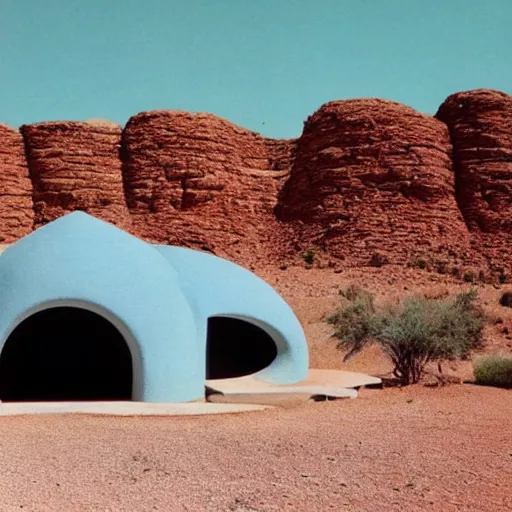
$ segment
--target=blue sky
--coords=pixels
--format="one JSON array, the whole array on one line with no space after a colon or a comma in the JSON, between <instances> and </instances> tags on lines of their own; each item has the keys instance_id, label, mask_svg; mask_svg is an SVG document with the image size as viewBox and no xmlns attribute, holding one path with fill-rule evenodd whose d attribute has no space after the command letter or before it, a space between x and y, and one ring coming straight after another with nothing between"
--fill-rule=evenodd
<instances>
[{"instance_id":1,"label":"blue sky","mask_svg":"<svg viewBox=\"0 0 512 512\"><path fill-rule=\"evenodd\" d=\"M44 0L0 0L0 121L14 126L43 120L105 118L124 124L133 113L154 109L176 109L211 112L270 137L292 137L300 134L305 118L327 100L363 97L380 97L399 101L427 113L434 113L446 96L456 91L483 87L496 88L512 94L512 0Z\"/></svg>"}]
</instances>

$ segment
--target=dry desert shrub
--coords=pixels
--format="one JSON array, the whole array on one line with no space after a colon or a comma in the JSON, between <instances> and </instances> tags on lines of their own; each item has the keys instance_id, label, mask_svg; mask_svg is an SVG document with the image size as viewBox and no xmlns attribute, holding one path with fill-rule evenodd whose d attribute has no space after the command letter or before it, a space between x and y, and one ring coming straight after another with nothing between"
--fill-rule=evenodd
<instances>
[{"instance_id":1,"label":"dry desert shrub","mask_svg":"<svg viewBox=\"0 0 512 512\"><path fill-rule=\"evenodd\" d=\"M352 286L340 291L341 303L337 310L326 319L333 327L333 337L338 339L337 348L346 351L345 360L359 352L370 343L377 343L391 360L394 367L393 372L402 385L417 383L423 375L426 365L431 361L466 357L471 349L480 346L485 319L483 311L477 304L478 293L473 289L455 296L435 299L423 297L407 297L397 304L387 304L380 310L376 308L373 293Z\"/></svg>"},{"instance_id":2,"label":"dry desert shrub","mask_svg":"<svg viewBox=\"0 0 512 512\"><path fill-rule=\"evenodd\" d=\"M303 259L306 264L307 265L311 265L314 263L315 259L315 252L313 249L309 249L303 253L302 256Z\"/></svg>"},{"instance_id":3,"label":"dry desert shrub","mask_svg":"<svg viewBox=\"0 0 512 512\"><path fill-rule=\"evenodd\" d=\"M474 374L476 383L484 385L507 388L512 388L512 355L491 355L478 358L474 364Z\"/></svg>"}]
</instances>

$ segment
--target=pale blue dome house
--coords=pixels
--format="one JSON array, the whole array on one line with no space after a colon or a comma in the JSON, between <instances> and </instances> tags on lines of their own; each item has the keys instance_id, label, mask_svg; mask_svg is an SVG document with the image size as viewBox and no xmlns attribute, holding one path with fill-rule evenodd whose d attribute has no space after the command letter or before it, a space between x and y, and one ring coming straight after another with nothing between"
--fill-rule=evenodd
<instances>
[{"instance_id":1,"label":"pale blue dome house","mask_svg":"<svg viewBox=\"0 0 512 512\"><path fill-rule=\"evenodd\" d=\"M42 227L7 248L0 258L0 401L129 400L152 402L185 402L204 398L205 379L229 378L252 374L263 381L276 384L293 384L305 378L308 370L308 352L303 330L292 310L273 288L252 273L228 261L209 254L177 247L151 245L109 224L81 212L74 212Z\"/></svg>"}]
</instances>

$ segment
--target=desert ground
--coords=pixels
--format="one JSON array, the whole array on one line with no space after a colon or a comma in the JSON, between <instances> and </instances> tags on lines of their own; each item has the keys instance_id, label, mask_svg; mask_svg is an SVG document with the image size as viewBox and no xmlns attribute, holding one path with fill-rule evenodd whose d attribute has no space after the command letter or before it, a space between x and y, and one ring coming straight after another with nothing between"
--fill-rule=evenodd
<instances>
[{"instance_id":1,"label":"desert ground","mask_svg":"<svg viewBox=\"0 0 512 512\"><path fill-rule=\"evenodd\" d=\"M357 399L297 404L263 411L202 417L128 418L75 415L3 417L0 421L0 511L21 510L34 512L57 511L231 511L235 512L296 511L501 511L512 510L512 391L465 384L450 384L439 388L425 385L435 383L434 366L424 383L404 388L363 389ZM354 370L385 377L391 369L383 355L374 347L344 364L323 318L336 306L339 289L353 283L376 292L379 300L394 300L410 292L441 296L470 286L440 275L416 269L405 270L392 267L336 272L331 269L308 269L297 267L284 270L261 269L256 272L277 288L297 312L309 340L312 367ZM486 328L483 352L511 352L512 310L498 306L498 298L507 286L478 285L482 303L493 320ZM444 371L459 382L471 377L471 361L444 364Z\"/></svg>"},{"instance_id":2,"label":"desert ground","mask_svg":"<svg viewBox=\"0 0 512 512\"><path fill-rule=\"evenodd\" d=\"M2 470L0 477L1 510L7 512L22 510L32 512L61 511L230 511L239 512L272 511L509 511L512 507L510 484L512 479L512 392L466 385L453 385L438 389L417 386L399 390L364 390L357 400L308 403L298 407L224 416L160 418L113 418L78 416L6 417L0 423Z\"/></svg>"}]
</instances>

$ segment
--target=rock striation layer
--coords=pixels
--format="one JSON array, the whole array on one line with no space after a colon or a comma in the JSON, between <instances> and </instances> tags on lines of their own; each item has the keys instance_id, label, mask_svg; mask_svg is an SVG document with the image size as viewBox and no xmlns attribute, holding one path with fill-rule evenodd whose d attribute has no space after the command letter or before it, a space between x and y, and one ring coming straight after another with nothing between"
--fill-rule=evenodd
<instances>
[{"instance_id":1,"label":"rock striation layer","mask_svg":"<svg viewBox=\"0 0 512 512\"><path fill-rule=\"evenodd\" d=\"M454 176L450 156L451 146L447 127L440 121L397 103L375 99L330 102L324 105L306 121L303 133L297 144L297 151L289 179L281 192L277 215L281 221L294 223L298 247L321 246L331 255L341 257L355 264L366 264L372 260L407 263L427 255L441 263L448 260L463 259L468 253L470 245L468 232L457 205L454 194Z\"/></svg>"},{"instance_id":2,"label":"rock striation layer","mask_svg":"<svg viewBox=\"0 0 512 512\"><path fill-rule=\"evenodd\" d=\"M238 260L256 256L267 257L274 247L278 224L273 214L279 188L288 171L294 142L271 141L210 114L193 114L177 111L154 111L138 114L130 119L123 133L122 146L123 169L128 207L136 225L137 231L147 238L162 243L177 244L211 251Z\"/></svg>"},{"instance_id":3,"label":"rock striation layer","mask_svg":"<svg viewBox=\"0 0 512 512\"><path fill-rule=\"evenodd\" d=\"M125 229L130 229L131 222L125 200L119 154L121 128L110 123L92 122L48 122L22 126L21 131L24 137L28 164L33 183L34 220L35 228L72 211L81 210Z\"/></svg>"},{"instance_id":4,"label":"rock striation layer","mask_svg":"<svg viewBox=\"0 0 512 512\"><path fill-rule=\"evenodd\" d=\"M22 136L18 131L7 126L0 124L0 243L11 243L31 232L33 228L34 216L32 197L32 185L25 157L25 151Z\"/></svg>"},{"instance_id":5,"label":"rock striation layer","mask_svg":"<svg viewBox=\"0 0 512 512\"><path fill-rule=\"evenodd\" d=\"M446 123L449 128L453 147L453 161L456 174L456 196L460 209L469 229L474 233L473 239L474 243L494 265L499 265L499 260L509 260L512 241L512 96L498 91L481 89L453 94L448 97L438 110L436 117Z\"/></svg>"},{"instance_id":6,"label":"rock striation layer","mask_svg":"<svg viewBox=\"0 0 512 512\"><path fill-rule=\"evenodd\" d=\"M211 114L194 114L178 111L151 111L134 115L123 129L111 122L96 118L85 122L49 122L22 126L19 132L0 125L0 242L9 243L65 213L79 209L113 223L149 241L206 250L248 266L297 263L308 249L313 249L317 261L339 266L395 264L418 264L445 271L466 268L502 270L512 278L512 140L512 96L499 91L477 90L458 93L447 98L434 117L423 114L401 104L376 98L328 102L306 120L302 136L293 140L271 140Z\"/></svg>"}]
</instances>

